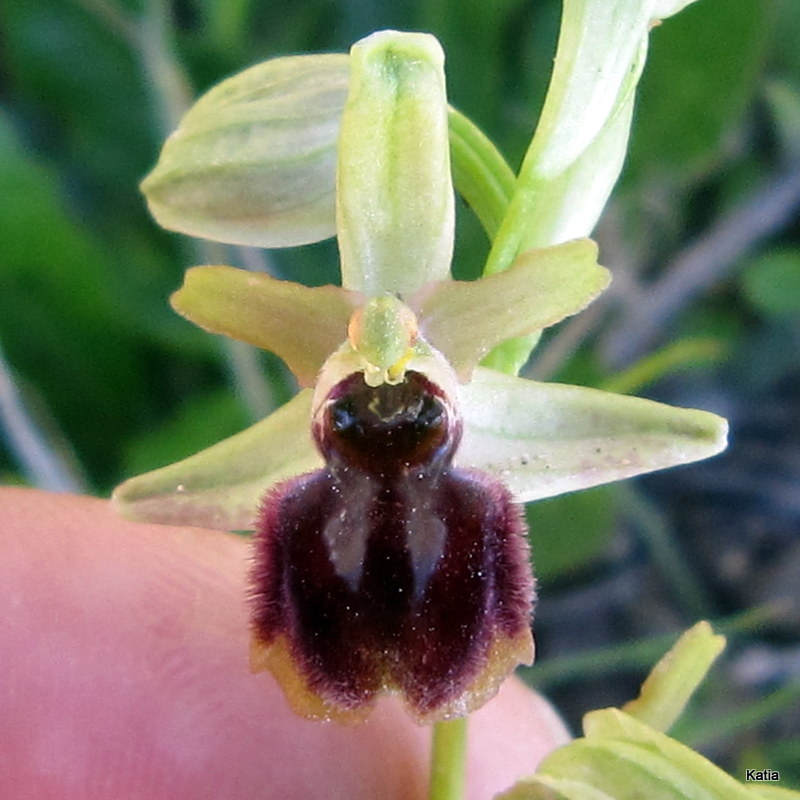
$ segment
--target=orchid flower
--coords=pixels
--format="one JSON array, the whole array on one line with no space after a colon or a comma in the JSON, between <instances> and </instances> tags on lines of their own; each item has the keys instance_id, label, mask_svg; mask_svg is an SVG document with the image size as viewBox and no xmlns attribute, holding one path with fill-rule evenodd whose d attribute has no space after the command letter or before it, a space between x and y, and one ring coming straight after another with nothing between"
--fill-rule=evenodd
<instances>
[{"instance_id":1,"label":"orchid flower","mask_svg":"<svg viewBox=\"0 0 800 800\"><path fill-rule=\"evenodd\" d=\"M178 463L132 479L118 487L113 498L121 512L137 519L255 532L251 596L253 669L271 669L297 713L320 719L359 720L382 691L399 692L416 719L427 721L461 716L485 703L518 663L531 663L534 590L520 504L704 458L724 448L726 423L712 414L580 387L530 381L480 365L497 344L514 340L532 342L543 329L583 309L610 280L588 238L539 247L523 242L509 263L474 282L453 281L450 272L454 233L453 179L470 201L491 235L501 224L473 191L480 170L494 155L468 121L447 108L442 49L430 35L381 32L356 43L349 56L301 56L271 60L218 85L196 103L164 147L160 162L143 186L155 217L167 227L232 243L284 247L337 235L343 285L312 288L227 266L195 266L171 300L175 310L205 329L267 349L283 358L303 388L291 401L249 429ZM496 192L511 191L505 169L501 164ZM464 163L478 154L473 171Z\"/></svg>"}]
</instances>

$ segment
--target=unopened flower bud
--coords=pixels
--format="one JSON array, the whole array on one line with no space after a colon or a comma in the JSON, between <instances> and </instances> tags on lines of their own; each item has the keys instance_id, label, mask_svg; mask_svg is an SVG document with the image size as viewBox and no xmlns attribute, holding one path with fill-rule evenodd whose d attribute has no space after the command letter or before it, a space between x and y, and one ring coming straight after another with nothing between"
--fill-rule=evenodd
<instances>
[{"instance_id":1,"label":"unopened flower bud","mask_svg":"<svg viewBox=\"0 0 800 800\"><path fill-rule=\"evenodd\" d=\"M152 214L162 226L181 233L228 243L267 247L286 247L318 241L335 235L334 175L339 121L347 90L349 70L346 54L283 57L263 62L218 84L197 101L165 144L156 167L141 184Z\"/></svg>"}]
</instances>

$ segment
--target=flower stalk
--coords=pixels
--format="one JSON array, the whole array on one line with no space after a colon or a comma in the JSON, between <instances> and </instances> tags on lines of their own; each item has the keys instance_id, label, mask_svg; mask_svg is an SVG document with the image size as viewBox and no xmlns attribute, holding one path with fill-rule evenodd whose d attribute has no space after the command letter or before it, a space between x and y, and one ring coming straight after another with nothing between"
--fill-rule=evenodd
<instances>
[{"instance_id":1,"label":"flower stalk","mask_svg":"<svg viewBox=\"0 0 800 800\"><path fill-rule=\"evenodd\" d=\"M461 800L464 796L466 781L466 765L468 717L436 723L433 730L429 795L429 800Z\"/></svg>"}]
</instances>

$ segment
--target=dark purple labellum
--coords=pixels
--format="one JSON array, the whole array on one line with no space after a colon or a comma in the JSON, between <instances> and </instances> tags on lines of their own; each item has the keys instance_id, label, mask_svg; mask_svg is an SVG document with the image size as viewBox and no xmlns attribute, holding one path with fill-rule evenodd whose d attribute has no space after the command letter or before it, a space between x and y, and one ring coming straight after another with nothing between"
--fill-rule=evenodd
<instances>
[{"instance_id":1,"label":"dark purple labellum","mask_svg":"<svg viewBox=\"0 0 800 800\"><path fill-rule=\"evenodd\" d=\"M432 720L465 714L488 700L518 662L530 663L534 651L530 629L533 587L523 522L506 488L488 475L451 466L460 437L460 423L445 395L421 373L409 371L401 384L369 387L358 372L334 386L314 426L314 436L327 464L324 469L280 483L266 497L258 520L254 574L253 666L272 669L298 714L319 718L362 718L380 691L399 691L418 720Z\"/></svg>"}]
</instances>

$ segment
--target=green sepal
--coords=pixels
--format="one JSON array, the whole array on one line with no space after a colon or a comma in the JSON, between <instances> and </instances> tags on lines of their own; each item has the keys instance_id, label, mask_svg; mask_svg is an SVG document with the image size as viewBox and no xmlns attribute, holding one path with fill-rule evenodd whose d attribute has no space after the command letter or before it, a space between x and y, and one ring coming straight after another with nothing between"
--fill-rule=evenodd
<instances>
[{"instance_id":1,"label":"green sepal","mask_svg":"<svg viewBox=\"0 0 800 800\"><path fill-rule=\"evenodd\" d=\"M453 189L449 163L448 124L443 51L433 35L381 31L357 42L351 50L349 93L341 121L336 178L336 217L343 286L373 296L388 292L404 299L430 281L449 277L455 225Z\"/></svg>"},{"instance_id":2,"label":"green sepal","mask_svg":"<svg viewBox=\"0 0 800 800\"><path fill-rule=\"evenodd\" d=\"M264 273L255 273L227 266L199 266L186 271L184 285L171 296L171 304L178 313L208 331L229 336L275 353L285 361L302 386L312 386L319 370L327 357L346 339L348 322L352 312L364 301L360 295L335 286L309 287L293 282L275 279Z\"/></svg>"},{"instance_id":3,"label":"green sepal","mask_svg":"<svg viewBox=\"0 0 800 800\"><path fill-rule=\"evenodd\" d=\"M592 241L584 239L522 253L509 270L475 281L443 281L425 287L410 303L420 318L420 327L428 341L445 355L462 380L468 380L475 366L492 347L507 339L535 333L581 310L606 288L610 279L608 271L597 264L597 247Z\"/></svg>"},{"instance_id":4,"label":"green sepal","mask_svg":"<svg viewBox=\"0 0 800 800\"><path fill-rule=\"evenodd\" d=\"M594 486L706 458L720 452L726 445L727 421L709 412L679 408L636 397L621 396L591 388L525 380L478 367L471 382L460 387L460 405L464 419L464 436L456 457L457 465L491 472L509 486L518 501L525 502Z\"/></svg>"},{"instance_id":5,"label":"green sepal","mask_svg":"<svg viewBox=\"0 0 800 800\"><path fill-rule=\"evenodd\" d=\"M335 235L334 186L337 135L349 79L348 57L343 54L291 56L268 60L221 82L201 97L189 110L163 147L157 165L141 184L153 217L165 228L201 238L235 244L269 247L287 247L319 241Z\"/></svg>"},{"instance_id":6,"label":"green sepal","mask_svg":"<svg viewBox=\"0 0 800 800\"><path fill-rule=\"evenodd\" d=\"M311 439L309 428L312 391L304 390L271 415L242 432L181 461L128 480L115 489L112 500L120 514L135 520L168 524L190 525L221 530L247 530L253 527L259 505L266 491L277 482L321 467L323 462Z\"/></svg>"}]
</instances>

